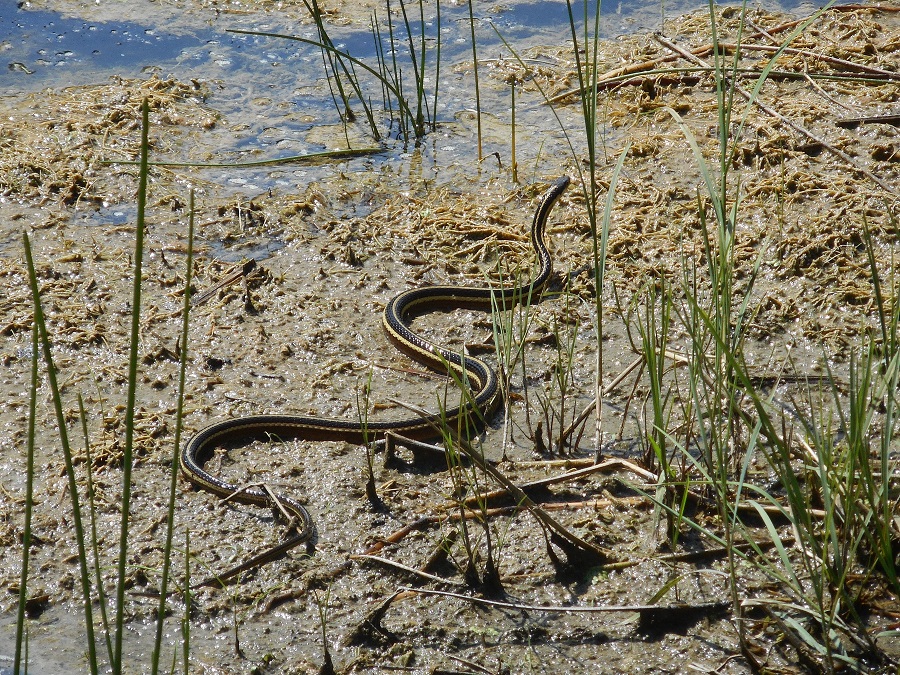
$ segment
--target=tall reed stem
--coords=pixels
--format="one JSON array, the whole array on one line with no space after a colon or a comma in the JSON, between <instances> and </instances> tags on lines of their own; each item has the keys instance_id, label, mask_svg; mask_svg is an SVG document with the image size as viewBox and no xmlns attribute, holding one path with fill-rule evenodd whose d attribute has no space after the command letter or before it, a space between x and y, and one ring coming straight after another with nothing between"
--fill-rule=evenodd
<instances>
[{"instance_id":1,"label":"tall reed stem","mask_svg":"<svg viewBox=\"0 0 900 675\"><path fill-rule=\"evenodd\" d=\"M512 179L514 183L518 183L516 147L516 95L515 82L513 81L511 85L511 167Z\"/></svg>"},{"instance_id":2,"label":"tall reed stem","mask_svg":"<svg viewBox=\"0 0 900 675\"><path fill-rule=\"evenodd\" d=\"M475 20L474 15L473 0L468 0L469 19L473 60L473 69L475 84L476 110L477 141L478 159L479 163L483 159L482 127L480 97L480 90L478 64L477 49L475 30Z\"/></svg>"},{"instance_id":3,"label":"tall reed stem","mask_svg":"<svg viewBox=\"0 0 900 675\"><path fill-rule=\"evenodd\" d=\"M91 586L87 563L86 538L84 531L74 464L68 436L66 417L62 405L61 394L52 353L51 345L42 306L30 241L27 233L23 233L24 248L34 307L34 321L37 327L42 347L48 382L50 386L65 465L69 491L73 509L73 524L79 559L89 666L92 675L98 675L98 667L93 620Z\"/></svg>"},{"instance_id":4,"label":"tall reed stem","mask_svg":"<svg viewBox=\"0 0 900 675\"><path fill-rule=\"evenodd\" d=\"M176 408L175 433L170 475L167 526L160 586L160 600L157 617L157 627L151 665L151 671L154 675L158 672L166 610L166 605L171 564L171 554L174 536L175 503L179 462L178 458L181 442L188 347L188 335L193 263L193 247L195 216L195 194L192 188L189 195L189 215L184 298L182 313L182 323L180 343L178 392Z\"/></svg>"},{"instance_id":5,"label":"tall reed stem","mask_svg":"<svg viewBox=\"0 0 900 675\"><path fill-rule=\"evenodd\" d=\"M117 675L123 671L122 652L124 629L126 573L131 500L131 479L133 460L134 430L138 356L140 337L140 316L142 269L148 175L149 135L149 104L146 98L142 101L142 126L135 240L131 329L127 395L125 414L125 441L123 455L123 471L121 501L121 519L117 576L117 600L112 671Z\"/></svg>"},{"instance_id":6,"label":"tall reed stem","mask_svg":"<svg viewBox=\"0 0 900 675\"><path fill-rule=\"evenodd\" d=\"M26 453L26 487L23 537L22 542L22 567L20 576L15 653L13 665L14 675L19 675L22 662L22 651L25 634L25 612L28 595L27 590L28 573L30 557L32 511L33 507L34 459L36 421L36 412L38 373L38 357L39 351L37 323L35 321L32 329L31 379L29 399L28 437ZM27 671L27 662L24 667Z\"/></svg>"}]
</instances>

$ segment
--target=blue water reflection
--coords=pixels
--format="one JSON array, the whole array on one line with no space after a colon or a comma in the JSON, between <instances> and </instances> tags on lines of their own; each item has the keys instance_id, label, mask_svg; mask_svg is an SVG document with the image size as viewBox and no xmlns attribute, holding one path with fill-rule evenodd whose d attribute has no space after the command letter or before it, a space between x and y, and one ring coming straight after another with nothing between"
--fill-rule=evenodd
<instances>
[{"instance_id":1,"label":"blue water reflection","mask_svg":"<svg viewBox=\"0 0 900 675\"><path fill-rule=\"evenodd\" d=\"M0 45L2 56L0 63L0 93L22 88L32 89L45 79L58 77L63 69L71 80L68 84L84 84L97 81L97 74L115 74L127 77L137 75L145 68L177 57L184 49L201 44L208 36L170 34L162 27L149 27L126 22L107 23L65 18L50 12L20 10L14 3L0 1Z\"/></svg>"},{"instance_id":2,"label":"blue water reflection","mask_svg":"<svg viewBox=\"0 0 900 675\"><path fill-rule=\"evenodd\" d=\"M266 39L247 39L226 32L227 28L261 29L316 38L311 26L285 20L279 14L213 15L179 16L179 35L172 32L170 9L160 7L157 18L151 7L142 9L149 25L127 22L104 22L81 18L65 18L51 12L22 9L9 0L0 0L0 94L63 84L79 85L101 82L111 75L137 77L148 67L172 72L177 77L193 77L201 67L213 67L219 75L237 67L259 69L260 64L275 60L284 60L299 50L314 51L312 47ZM547 44L562 44L570 40L569 11L565 1L506 2L500 5L475 4L477 42L483 54L502 45L491 24L512 45L539 40ZM625 32L659 29L664 16L672 17L702 7L697 0L618 0L602 5L601 35L610 39ZM449 63L471 56L468 3L441 3L442 54ZM375 42L370 30L348 30L333 26L333 36L340 47L361 58L374 58ZM432 41L436 38L435 2L426 3L426 33ZM412 35L421 33L417 6L409 15ZM781 0L777 8L790 10L801 8L801 0ZM572 3L576 22L585 16L584 4ZM404 41L402 21L395 20L395 38ZM587 16L593 16L595 3L587 2Z\"/></svg>"}]
</instances>

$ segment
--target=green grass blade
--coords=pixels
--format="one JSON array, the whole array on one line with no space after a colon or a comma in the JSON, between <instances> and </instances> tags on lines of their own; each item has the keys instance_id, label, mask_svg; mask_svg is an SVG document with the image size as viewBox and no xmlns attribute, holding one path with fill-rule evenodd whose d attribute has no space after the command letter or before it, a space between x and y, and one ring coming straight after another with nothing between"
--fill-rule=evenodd
<instances>
[{"instance_id":1,"label":"green grass blade","mask_svg":"<svg viewBox=\"0 0 900 675\"><path fill-rule=\"evenodd\" d=\"M345 134L347 124L355 118L345 87L338 68L343 72L347 82L362 105L370 126L370 130L377 140L381 138L372 115L355 74L351 72L352 64L349 69L344 60L348 55L336 48L326 29L317 0L302 0L315 24L320 40L320 44L326 75L330 68L334 78L327 78L337 108L345 125ZM337 104L333 89L336 85L339 95L344 107L344 112L340 114L340 108Z\"/></svg>"},{"instance_id":2,"label":"green grass blade","mask_svg":"<svg viewBox=\"0 0 900 675\"><path fill-rule=\"evenodd\" d=\"M441 5L440 0L436 0L436 36L437 34L435 49L435 70L433 94L433 102L431 110L432 114L432 129L437 125L438 118L437 114L438 106L438 94L440 79L441 46L442 44Z\"/></svg>"},{"instance_id":3,"label":"green grass blade","mask_svg":"<svg viewBox=\"0 0 900 675\"><path fill-rule=\"evenodd\" d=\"M186 530L185 538L183 600L184 612L181 623L182 635L182 647L183 673L189 673L190 653L190 640L191 636L190 623L191 610L193 603L193 595L191 589L191 569L190 530Z\"/></svg>"},{"instance_id":4,"label":"green grass blade","mask_svg":"<svg viewBox=\"0 0 900 675\"><path fill-rule=\"evenodd\" d=\"M773 542L784 569L790 576L794 590L802 595L803 590L803 586L796 572L796 568L791 561L783 542L769 515L756 500L751 500L750 504L756 510L758 515L763 522L770 538ZM794 521L789 513L781 508L783 513L789 521Z\"/></svg>"},{"instance_id":5,"label":"green grass blade","mask_svg":"<svg viewBox=\"0 0 900 675\"><path fill-rule=\"evenodd\" d=\"M596 323L594 327L596 335L597 345L594 368L595 408L595 424L594 435L595 459L599 461L601 452L602 386L603 360L603 293L610 226L618 181L631 145L630 140L622 150L611 174L599 233L595 222L592 228L592 252L593 258L595 291L594 295ZM592 174L590 188L582 186L586 193L590 191L588 202L595 202L597 187Z\"/></svg>"},{"instance_id":6,"label":"green grass blade","mask_svg":"<svg viewBox=\"0 0 900 675\"><path fill-rule=\"evenodd\" d=\"M391 14L391 4L390 0L386 0L386 7L388 30L388 35L390 46L391 61L390 80L386 79L383 82L383 86L388 88L393 94L397 101L398 109L400 113L400 124L403 137L408 137L408 126L411 121L411 112L403 110L402 106L405 101L402 92L402 80L401 71L398 60L398 52ZM394 88L387 87L389 82L393 82Z\"/></svg>"},{"instance_id":7,"label":"green grass blade","mask_svg":"<svg viewBox=\"0 0 900 675\"><path fill-rule=\"evenodd\" d=\"M147 195L149 143L149 101L145 98L142 104L141 160L138 185L133 280L132 308L127 393L125 413L125 438L123 454L120 532L116 595L116 614L112 671L117 675L123 671L122 654L123 648L128 540L130 520L131 490L131 478L133 461L134 429L138 362L140 339L140 320L143 252Z\"/></svg>"},{"instance_id":8,"label":"green grass blade","mask_svg":"<svg viewBox=\"0 0 900 675\"><path fill-rule=\"evenodd\" d=\"M113 658L113 649L108 614L108 604L103 585L102 568L97 531L97 524L92 467L92 457L87 422L87 415L83 402L83 398L80 393L77 397L86 457L85 464L85 470L89 510L89 518L91 529L91 544L96 582L96 591L108 656L111 663Z\"/></svg>"},{"instance_id":9,"label":"green grass blade","mask_svg":"<svg viewBox=\"0 0 900 675\"><path fill-rule=\"evenodd\" d=\"M417 56L416 46L413 39L413 33L406 8L405 0L400 0L400 6L406 32L409 56L411 63L416 92L416 113L414 123L417 138L424 134L425 120L428 115L425 110L427 106L427 100L424 96L425 42L423 5L419 2L421 34L421 53Z\"/></svg>"},{"instance_id":10,"label":"green grass blade","mask_svg":"<svg viewBox=\"0 0 900 675\"><path fill-rule=\"evenodd\" d=\"M192 188L189 195L189 215L186 258L186 265L179 361L179 374L173 450L170 472L167 525L160 585L160 601L157 616L157 626L151 664L151 672L156 675L159 669L163 632L166 614L166 607L174 533L175 507L181 438L183 426L184 398L188 349L188 336L193 265L193 248L195 217L195 194Z\"/></svg>"},{"instance_id":11,"label":"green grass blade","mask_svg":"<svg viewBox=\"0 0 900 675\"><path fill-rule=\"evenodd\" d=\"M387 90L384 85L384 80L386 77L386 62L384 56L384 43L380 32L378 28L379 24L377 9L373 8L372 14L370 18L370 29L372 34L375 53L379 75L378 79L382 90L382 107L389 112L389 119L393 119L393 114L392 105L389 99Z\"/></svg>"},{"instance_id":12,"label":"green grass blade","mask_svg":"<svg viewBox=\"0 0 900 675\"><path fill-rule=\"evenodd\" d=\"M31 540L31 529L33 505L34 461L38 376L39 378L38 361L39 350L37 325L35 321L32 328L32 344L28 423L26 457L26 488L22 545L22 566L20 575L15 651L13 666L13 675L19 675L23 661L22 654L26 626L25 613L28 596L27 588ZM24 667L27 671L27 659Z\"/></svg>"},{"instance_id":13,"label":"green grass blade","mask_svg":"<svg viewBox=\"0 0 900 675\"><path fill-rule=\"evenodd\" d=\"M476 112L477 141L478 161L480 162L483 157L482 134L482 122L478 63L473 0L468 0L469 24L470 28L473 62L473 70L475 86Z\"/></svg>"},{"instance_id":14,"label":"green grass blade","mask_svg":"<svg viewBox=\"0 0 900 675\"><path fill-rule=\"evenodd\" d=\"M39 335L44 357L48 381L50 386L65 465L73 511L73 522L80 566L85 625L87 637L88 662L92 675L97 675L99 668L97 658L93 622L92 599L84 531L72 454L68 436L67 426L49 337L44 316L30 242L27 233L23 233L24 247L29 280L34 304L34 319Z\"/></svg>"}]
</instances>

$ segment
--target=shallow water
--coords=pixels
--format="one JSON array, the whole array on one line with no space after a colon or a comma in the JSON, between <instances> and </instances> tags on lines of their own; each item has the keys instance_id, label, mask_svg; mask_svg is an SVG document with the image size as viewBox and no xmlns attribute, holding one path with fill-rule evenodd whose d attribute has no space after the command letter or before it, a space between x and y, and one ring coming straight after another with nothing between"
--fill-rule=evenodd
<instances>
[{"instance_id":1,"label":"shallow water","mask_svg":"<svg viewBox=\"0 0 900 675\"><path fill-rule=\"evenodd\" d=\"M228 30L255 30L317 39L302 3L243 2L211 6L200 0L180 8L157 2L87 4L66 0L6 3L0 8L0 58L7 68L0 68L0 95L16 96L45 88L102 84L112 77L136 78L156 74L162 78L209 83L206 99L227 122L203 138L193 156L163 153L154 160L218 162L267 159L324 150L345 144L346 130L321 75L321 52L313 46L274 38L235 34ZM452 166L476 166L479 160L472 143L442 142L440 136L456 136L454 126L472 131L475 102L471 71L453 73L472 58L467 3L455 2L442 4L440 19L441 72L436 118L450 133L432 135L416 150L430 180L453 182ZM564 2L515 2L476 8L476 39L483 72L514 58L508 46L523 54L532 46L562 44L570 38L569 15ZM271 188L285 189L327 177L330 170L312 167L289 171L240 169L201 172L202 178L234 193L250 196ZM658 30L666 19L697 8L691 3L619 2L602 16L600 34L608 39L638 31ZM346 19L327 24L337 46L376 67L370 5L348 3L339 10ZM539 97L520 94L518 105L519 148L526 159L548 130L553 141L565 145L557 123ZM491 141L509 144L510 94L486 86L481 101L487 156L492 152ZM439 17L430 6L423 19L427 45L426 92L433 92ZM402 167L408 164L405 145L388 146L380 161ZM396 17L394 31L401 52L408 50L402 22ZM559 59L539 52L530 63L539 68L543 58L551 68ZM417 40L424 26L410 9L411 32ZM362 76L367 94L377 102L381 89ZM380 120L381 132L396 138L396 130ZM788 3L780 8L787 11L806 9L801 3ZM564 129L579 125L576 118L561 120ZM367 170L362 162L349 162L350 170ZM381 20L382 40L388 41L387 29Z\"/></svg>"}]
</instances>

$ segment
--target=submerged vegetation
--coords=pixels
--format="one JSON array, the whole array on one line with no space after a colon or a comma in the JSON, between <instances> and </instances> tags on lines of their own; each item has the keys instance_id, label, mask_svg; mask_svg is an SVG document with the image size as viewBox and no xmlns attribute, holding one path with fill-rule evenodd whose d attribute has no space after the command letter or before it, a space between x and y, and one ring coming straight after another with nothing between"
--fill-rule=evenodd
<instances>
[{"instance_id":1,"label":"submerged vegetation","mask_svg":"<svg viewBox=\"0 0 900 675\"><path fill-rule=\"evenodd\" d=\"M336 528L355 518L370 523L352 544L323 539L320 551L289 559L289 580L246 570L229 589L209 590L217 576L259 552L254 543L228 557L220 550L250 529L218 502L212 513L180 512L198 494L179 492L176 472L184 422L197 429L209 414L261 412L247 397L227 394L204 404L191 387L215 388L224 360L212 354L209 335L277 309L297 319L280 289L254 302L253 283L278 285L284 278L245 264L229 279L245 283L240 297L222 283L223 301L212 311L195 298L196 273L213 269L194 257L194 218L205 219L193 196L150 196L165 165L154 165L152 95L142 95L137 165L137 212L130 261L128 364L111 379L127 392L121 403L94 374L98 410L67 411L72 356L60 362L60 297L46 297L55 276L36 260L29 234L23 236L31 314L2 331L30 342L27 428L17 569L16 674L28 665L29 614L36 611L31 549L35 542L35 446L42 433L39 392L46 377L64 468L79 574L70 591L80 595L91 672L147 670L146 655L129 664L128 627L132 616L154 617L151 672L193 670L197 596L204 593L210 615L229 613L234 659L242 660L242 617L292 604L309 642L305 664L289 665L284 653L265 652L253 672L362 672L384 666L411 669L443 652L473 672L542 672L539 651L551 629L584 613L633 617L642 636L704 629L729 635L715 655L729 672L895 672L900 652L900 502L897 391L900 384L900 281L895 265L898 225L896 135L869 134L864 154L807 129L789 102L773 108L772 97L798 97L797 81L842 110L844 97L896 103L900 75L880 65L825 54L835 35L863 35L860 55L900 52L888 39L874 45L876 9L825 8L804 19L782 21L741 8L717 8L677 25L687 34L708 36L708 44L685 48L683 36L661 37L624 68L602 50L599 11L569 3L569 81L498 34L509 53L488 68L477 43L475 3L468 3L478 160L485 156L482 119L488 86L548 108L562 153L539 144L523 152L522 137L509 130L512 161L497 170L508 186L526 166L535 177L570 172L576 180L553 232L561 238L554 290L468 322L492 333L492 343L455 345L495 355L503 397L501 422L466 420L437 430L438 450L400 441L384 450L386 481L372 448L358 452L361 469L343 476L360 502L335 514L322 497L339 484L321 475L318 489L297 486L297 477L328 473L329 466L283 467L290 439L270 439L245 476L221 455L216 461L242 484L279 481L298 491ZM244 30L258 37L298 41L321 49L323 75L348 141L358 126L386 152L410 150L442 130L441 6L390 2L371 18L374 64L347 52L316 0L304 0L317 38ZM526 264L510 261L529 249L500 212L435 189L387 204L350 231L339 217L325 223L342 247L318 260L320 286L339 283L322 260L356 272L382 239L386 256L504 286L528 276ZM446 409L471 396L464 381L452 378L411 406L390 390L409 367L386 355L360 372L339 356L326 366L329 386L350 371L361 391L340 411L365 425L386 408ZM165 329L149 326L143 299L147 208L171 204L186 233L178 247L157 247L172 301ZM165 530L133 555L137 513L146 521L149 498L131 472L149 456L169 482L147 531ZM277 330L287 331L274 367L253 377L281 385L298 348L296 330L274 323L258 327L259 353L272 349ZM156 364L169 361L176 387L155 435L143 434L139 392L168 388ZM615 628L576 623L561 643L589 667ZM458 629L446 612L466 612L471 603L515 618L503 639L488 620ZM270 225L267 208L254 201L234 207L238 238ZM334 356L335 333L321 323L302 340L314 357ZM327 200L311 190L271 219L308 218ZM815 211L840 214L830 232L799 247L801 228L824 228ZM401 288L387 273L372 304L365 275L355 287L372 307ZM4 194L26 196L28 166L5 172ZM427 457L442 473L430 498L424 483L409 484ZM200 543L201 519L223 519L222 542ZM400 635L388 618L404 602L418 619ZM114 456L99 460L90 436L112 434ZM814 202L803 222L789 222L789 205L800 198ZM614 577L640 567L624 603ZM885 116L852 110L839 121L859 126ZM117 536L98 502L98 488L120 517ZM303 282L304 324L316 323L311 287ZM75 420L83 430L84 450L75 449L67 431ZM490 663L474 644L494 645L500 664ZM267 395L264 404L291 405L287 394ZM363 336L351 309L339 321ZM830 187L836 176L850 173L855 182ZM808 161L820 161L821 177L808 173ZM534 189L513 187L517 197L532 198ZM91 190L82 177L74 203ZM192 359L205 362L189 382ZM351 568L361 579L341 587ZM167 331L151 353L154 331Z\"/></svg>"}]
</instances>

